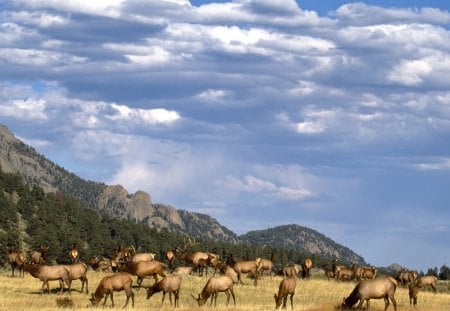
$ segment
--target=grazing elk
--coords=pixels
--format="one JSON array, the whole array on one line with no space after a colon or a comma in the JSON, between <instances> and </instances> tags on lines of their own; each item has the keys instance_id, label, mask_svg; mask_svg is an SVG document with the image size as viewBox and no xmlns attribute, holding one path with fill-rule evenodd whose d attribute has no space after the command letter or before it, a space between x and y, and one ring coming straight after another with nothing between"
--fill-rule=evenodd
<instances>
[{"instance_id":1,"label":"grazing elk","mask_svg":"<svg viewBox=\"0 0 450 311\"><path fill-rule=\"evenodd\" d=\"M78 263L79 257L79 253L77 249L77 245L75 244L73 244L71 250L69 252L69 257L72 264L74 264Z\"/></svg>"},{"instance_id":2,"label":"grazing elk","mask_svg":"<svg viewBox=\"0 0 450 311\"><path fill-rule=\"evenodd\" d=\"M64 282L70 289L69 269L66 267L68 266L60 265L53 266L37 265L30 263L25 266L25 270L29 272L32 276L39 279L43 282L42 287L42 294L46 286L48 292L50 294L49 281L53 281L58 280L60 284L60 295L64 289Z\"/></svg>"},{"instance_id":3,"label":"grazing elk","mask_svg":"<svg viewBox=\"0 0 450 311\"><path fill-rule=\"evenodd\" d=\"M19 270L19 277L24 277L24 269L25 255L22 251L18 251L8 250L8 261L10 265L12 270L12 274L11 277L15 277L14 273L16 266Z\"/></svg>"},{"instance_id":4,"label":"grazing elk","mask_svg":"<svg viewBox=\"0 0 450 311\"><path fill-rule=\"evenodd\" d=\"M149 287L147 287L147 300L154 294L162 291L163 293L162 299L161 306L163 305L166 293L169 293L169 300L172 307L172 292L174 295L174 307L179 307L179 293L181 281L180 277L177 275L165 276L162 280L161 280Z\"/></svg>"},{"instance_id":5,"label":"grazing elk","mask_svg":"<svg viewBox=\"0 0 450 311\"><path fill-rule=\"evenodd\" d=\"M397 281L402 285L407 285L408 283L413 284L417 278L417 272L415 271L410 271L402 268L399 272L396 278Z\"/></svg>"},{"instance_id":6,"label":"grazing elk","mask_svg":"<svg viewBox=\"0 0 450 311\"><path fill-rule=\"evenodd\" d=\"M128 305L131 296L132 304L134 308L134 294L132 290L132 276L128 273L121 273L109 276L102 278L95 292L90 299L93 306L97 306L104 296L105 296L103 304L104 307L109 294L111 301L112 307L114 307L113 292L116 291L120 291L124 290L126 294L126 302L124 308Z\"/></svg>"},{"instance_id":7,"label":"grazing elk","mask_svg":"<svg viewBox=\"0 0 450 311\"><path fill-rule=\"evenodd\" d=\"M272 274L274 258L274 254L272 252L271 255L270 259L262 258L259 257L255 259L256 262L258 266L260 272L262 278L264 274L264 271L269 271L269 275L271 279L272 278Z\"/></svg>"},{"instance_id":8,"label":"grazing elk","mask_svg":"<svg viewBox=\"0 0 450 311\"><path fill-rule=\"evenodd\" d=\"M103 259L98 257L94 257L89 260L89 264L92 268L95 271L108 272L112 272L112 263L111 259L103 258Z\"/></svg>"},{"instance_id":9,"label":"grazing elk","mask_svg":"<svg viewBox=\"0 0 450 311\"><path fill-rule=\"evenodd\" d=\"M231 277L224 275L226 276L214 276L209 279L200 294L198 294L198 298L191 294L192 297L197 301L199 306L201 306L205 304L209 297L211 297L211 306L214 299L214 308L217 304L217 297L219 292L225 292L227 298L226 305L228 306L230 298L230 294L233 298L234 306L236 306L235 296L233 290L234 281Z\"/></svg>"},{"instance_id":10,"label":"grazing elk","mask_svg":"<svg viewBox=\"0 0 450 311\"><path fill-rule=\"evenodd\" d=\"M436 287L437 277L432 275L427 275L429 276L424 276L417 279L414 285L416 287L420 288L428 286L428 285L432 287L433 290L436 294Z\"/></svg>"},{"instance_id":11,"label":"grazing elk","mask_svg":"<svg viewBox=\"0 0 450 311\"><path fill-rule=\"evenodd\" d=\"M301 269L301 266L296 264L290 264L292 265L288 265L284 267L283 268L283 272L282 270L284 277L286 277L296 276L300 273Z\"/></svg>"},{"instance_id":12,"label":"grazing elk","mask_svg":"<svg viewBox=\"0 0 450 311\"><path fill-rule=\"evenodd\" d=\"M254 279L254 286L257 286L257 282L259 270L256 261L252 260L244 260L240 261L236 261L233 265L232 268L237 274L238 283L243 284L242 279L242 274L245 273L250 273L250 274Z\"/></svg>"},{"instance_id":13,"label":"grazing elk","mask_svg":"<svg viewBox=\"0 0 450 311\"><path fill-rule=\"evenodd\" d=\"M137 276L137 283L140 289L142 284L144 277L152 275L156 283L158 279L156 275L160 275L161 277L165 277L164 268L165 268L164 264L156 260L148 262L147 261L135 262L137 263L131 262L126 263L121 267L121 271L130 273L131 274Z\"/></svg>"},{"instance_id":14,"label":"grazing elk","mask_svg":"<svg viewBox=\"0 0 450 311\"><path fill-rule=\"evenodd\" d=\"M310 271L313 265L313 263L311 259L310 258L306 258L303 263L302 266L302 277L303 279L311 277L310 276Z\"/></svg>"},{"instance_id":15,"label":"grazing elk","mask_svg":"<svg viewBox=\"0 0 450 311\"><path fill-rule=\"evenodd\" d=\"M71 290L71 284L73 280L78 280L78 278L81 282L82 287L80 292L82 293L84 288L85 283L86 285L86 293L88 293L88 285L87 272L88 268L86 264L82 263L76 263L78 264L69 265L65 266L68 268L69 272L69 294Z\"/></svg>"},{"instance_id":16,"label":"grazing elk","mask_svg":"<svg viewBox=\"0 0 450 311\"><path fill-rule=\"evenodd\" d=\"M389 305L389 299L391 300L395 311L396 309L396 301L394 296L396 289L397 281L393 278L389 276L383 278L365 280L359 281L356 285L354 289L351 293L347 298L343 298L342 307L350 309L359 301L357 309L362 310L363 301L367 301L367 310L369 310L369 299L379 299L383 298L385 302L385 311Z\"/></svg>"},{"instance_id":17,"label":"grazing elk","mask_svg":"<svg viewBox=\"0 0 450 311\"><path fill-rule=\"evenodd\" d=\"M35 250L31 252L30 258L31 263L39 265L44 263L45 262L46 262L48 255L48 251L49 247L48 246L44 246L42 245L39 250Z\"/></svg>"},{"instance_id":18,"label":"grazing elk","mask_svg":"<svg viewBox=\"0 0 450 311\"><path fill-rule=\"evenodd\" d=\"M277 310L280 306L282 302L283 303L282 308L286 310L286 305L288 296L290 295L291 308L293 311L293 297L295 292L296 284L296 278L295 276L293 277L289 277L285 278L280 282L278 294L274 293L275 305L275 306Z\"/></svg>"}]
</instances>

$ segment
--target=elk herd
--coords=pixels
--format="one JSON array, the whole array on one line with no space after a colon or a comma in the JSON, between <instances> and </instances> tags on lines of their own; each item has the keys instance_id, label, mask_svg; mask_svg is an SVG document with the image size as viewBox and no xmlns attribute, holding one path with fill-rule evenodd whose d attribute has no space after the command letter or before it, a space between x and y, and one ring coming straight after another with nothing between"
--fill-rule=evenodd
<instances>
[{"instance_id":1,"label":"elk herd","mask_svg":"<svg viewBox=\"0 0 450 311\"><path fill-rule=\"evenodd\" d=\"M114 308L114 291L124 291L126 296L125 308L131 299L131 303L134 308L133 278L136 277L137 290L141 289L144 278L153 276L154 284L145 287L148 300L156 293L162 292L161 307L168 292L171 306L178 307L179 303L181 281L183 275L192 275L196 270L199 276L206 275L207 280L201 292L196 296L191 293L192 298L196 300L199 306L205 305L210 298L210 304L216 306L218 294L222 291L226 296L226 306L232 297L234 306L236 306L236 297L233 287L237 284L243 284L244 275L253 279L253 285L257 287L258 281L267 273L272 280L275 259L272 253L269 258L257 258L253 260L235 260L231 253L224 261L215 253L198 251L193 253L189 250L197 243L189 238L181 247L167 251L165 257L168 267L162 262L155 259L155 253L136 252L134 247L117 247L110 258L93 257L84 264L80 259L77 247L74 243L68 255L70 264L47 265L49 246L43 246L29 254L29 260L23 251L8 251L7 260L11 267L11 276L15 277L15 270L19 269L19 277L24 277L24 270L42 282L41 292L50 292L49 281L59 281L59 293L63 293L65 285L70 296L73 280L81 280L81 293L89 294L87 274L88 265L95 271L109 273L100 282L89 300L92 305L96 306L103 300L104 307L109 297ZM396 311L397 305L394 295L397 285L408 286L411 306L417 304L419 289L429 286L436 292L437 277L431 276L418 277L417 272L402 269L395 278L391 276L377 277L377 269L373 267L364 267L356 265L349 267L338 265L337 260L333 260L330 267L325 265L322 270L327 278L339 281L356 281L356 285L350 295L343 299L340 309L350 309L358 303L357 308L361 310L364 301L369 309L369 299L384 299L386 311L391 301ZM274 293L275 308L285 308L289 297L292 310L294 306L293 299L297 283L297 276L308 279L314 263L308 258L301 264L293 264L285 266L278 273L284 277L279 284L278 291ZM185 263L185 266L174 267L174 259ZM214 272L208 279L208 268Z\"/></svg>"}]
</instances>

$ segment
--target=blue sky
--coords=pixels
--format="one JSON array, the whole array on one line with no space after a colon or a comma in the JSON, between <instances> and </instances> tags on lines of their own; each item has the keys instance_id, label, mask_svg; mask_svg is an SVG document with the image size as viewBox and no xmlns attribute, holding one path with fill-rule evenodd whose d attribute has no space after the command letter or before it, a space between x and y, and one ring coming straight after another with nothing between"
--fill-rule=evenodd
<instances>
[{"instance_id":1,"label":"blue sky","mask_svg":"<svg viewBox=\"0 0 450 311\"><path fill-rule=\"evenodd\" d=\"M0 17L0 120L20 138L50 159L83 178L125 186L130 193L143 189L152 195L152 202L169 204L177 208L209 214L236 233L294 223L312 228L351 248L373 265L384 266L394 263L421 270L449 263L450 113L450 15L447 1L371 1L354 3L342 1L251 0L190 2L186 0L137 1L117 0L60 2L48 0L15 0L2 2Z\"/></svg>"}]
</instances>

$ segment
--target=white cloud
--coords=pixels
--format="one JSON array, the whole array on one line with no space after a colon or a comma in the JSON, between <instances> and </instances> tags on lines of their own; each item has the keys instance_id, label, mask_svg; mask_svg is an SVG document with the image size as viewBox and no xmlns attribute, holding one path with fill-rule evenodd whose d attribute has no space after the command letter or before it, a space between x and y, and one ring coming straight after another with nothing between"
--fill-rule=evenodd
<instances>
[{"instance_id":1,"label":"white cloud","mask_svg":"<svg viewBox=\"0 0 450 311\"><path fill-rule=\"evenodd\" d=\"M143 123L152 125L155 124L166 124L168 125L180 119L181 117L178 112L165 109L161 108L153 109L137 109L128 107L124 105L112 104L111 107L115 112L115 114L107 116L106 117L112 120L117 121L129 121L134 122L138 121Z\"/></svg>"},{"instance_id":2,"label":"white cloud","mask_svg":"<svg viewBox=\"0 0 450 311\"><path fill-rule=\"evenodd\" d=\"M416 169L422 171L446 171L450 170L450 158L437 158L435 159L431 159L427 162L425 162L419 163L413 166Z\"/></svg>"},{"instance_id":3,"label":"white cloud","mask_svg":"<svg viewBox=\"0 0 450 311\"><path fill-rule=\"evenodd\" d=\"M0 50L0 60L9 63L16 65L25 65L39 67L48 67L82 63L86 61L86 58L77 56L73 56L63 53L32 49L24 49L4 48Z\"/></svg>"},{"instance_id":4,"label":"white cloud","mask_svg":"<svg viewBox=\"0 0 450 311\"><path fill-rule=\"evenodd\" d=\"M47 119L46 107L47 105L46 101L42 99L27 98L23 100L22 99L14 100L8 102L0 103L0 114L1 116L13 118L23 120L33 120L41 122Z\"/></svg>"}]
</instances>

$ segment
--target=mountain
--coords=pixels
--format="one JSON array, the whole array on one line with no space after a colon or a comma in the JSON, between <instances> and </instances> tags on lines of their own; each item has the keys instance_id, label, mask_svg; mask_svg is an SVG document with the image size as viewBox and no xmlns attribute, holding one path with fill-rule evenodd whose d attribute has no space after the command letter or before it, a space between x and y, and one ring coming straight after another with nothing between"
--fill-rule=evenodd
<instances>
[{"instance_id":1,"label":"mountain","mask_svg":"<svg viewBox=\"0 0 450 311\"><path fill-rule=\"evenodd\" d=\"M235 244L240 243L253 243L259 245L269 245L324 256L330 258L339 258L345 262L364 263L364 259L347 248L334 242L329 238L311 229L295 225L282 226L265 230L253 231L238 237L235 233L223 226L211 216L177 209L169 205L152 203L150 194L140 190L131 195L122 185L107 185L103 183L85 180L79 177L45 158L34 149L18 139L4 126L0 125L0 166L3 172L19 174L26 184L30 186L39 185L46 193L58 192L78 200L82 205L100 213L112 217L123 218L146 224L151 228L159 230L164 228L174 233L210 240Z\"/></svg>"},{"instance_id":2,"label":"mountain","mask_svg":"<svg viewBox=\"0 0 450 311\"><path fill-rule=\"evenodd\" d=\"M84 206L113 217L125 218L140 222L147 223L150 227L158 229L165 228L175 233L232 243L238 243L237 235L217 222L217 220L207 215L178 210L170 206L162 204L152 204L150 195L142 190L130 195L122 185L109 186L102 183L87 181L77 176L45 158L34 149L16 138L7 127L0 125L0 166L4 172L19 174L27 185L38 185L46 192L58 192L76 198Z\"/></svg>"},{"instance_id":3,"label":"mountain","mask_svg":"<svg viewBox=\"0 0 450 311\"><path fill-rule=\"evenodd\" d=\"M361 264L365 264L364 258L358 255L348 248L339 244L322 234L314 230L294 224L289 225L285 225L263 230L251 231L238 237L242 241L251 244L255 244L265 246L279 247L288 249L292 249L298 252L306 252L306 253L319 255L330 258L337 258L344 262Z\"/></svg>"}]
</instances>

